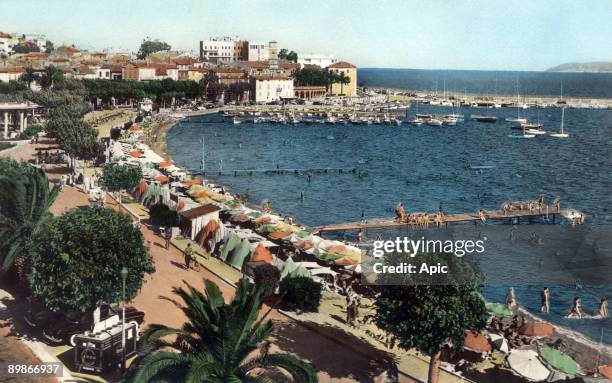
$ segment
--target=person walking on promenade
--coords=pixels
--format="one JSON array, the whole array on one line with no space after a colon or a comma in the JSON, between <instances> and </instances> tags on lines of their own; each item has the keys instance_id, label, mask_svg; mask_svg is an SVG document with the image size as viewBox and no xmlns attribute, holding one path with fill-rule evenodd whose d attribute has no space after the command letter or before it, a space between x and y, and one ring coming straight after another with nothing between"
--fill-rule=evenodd
<instances>
[{"instance_id":1,"label":"person walking on promenade","mask_svg":"<svg viewBox=\"0 0 612 383\"><path fill-rule=\"evenodd\" d=\"M601 318L607 318L608 316L608 302L606 297L602 297L599 307L599 314Z\"/></svg>"},{"instance_id":2,"label":"person walking on promenade","mask_svg":"<svg viewBox=\"0 0 612 383\"><path fill-rule=\"evenodd\" d=\"M171 237L171 229L170 227L166 227L164 231L165 245L165 249L169 249Z\"/></svg>"},{"instance_id":3,"label":"person walking on promenade","mask_svg":"<svg viewBox=\"0 0 612 383\"><path fill-rule=\"evenodd\" d=\"M190 268L190 266L192 258L193 250L191 244L192 243L188 243L186 247L183 252L184 254L184 259L185 267L188 271Z\"/></svg>"},{"instance_id":4,"label":"person walking on promenade","mask_svg":"<svg viewBox=\"0 0 612 383\"><path fill-rule=\"evenodd\" d=\"M548 287L545 287L542 292L541 295L541 302L542 306L541 307L541 311L548 314L550 309L550 298L549 291Z\"/></svg>"}]
</instances>

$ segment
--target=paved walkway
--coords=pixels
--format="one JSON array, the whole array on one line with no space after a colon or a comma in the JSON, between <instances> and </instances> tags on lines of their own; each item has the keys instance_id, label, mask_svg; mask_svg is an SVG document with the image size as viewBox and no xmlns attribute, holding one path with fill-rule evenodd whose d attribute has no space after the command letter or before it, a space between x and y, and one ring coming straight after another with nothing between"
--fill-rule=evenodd
<instances>
[{"instance_id":1,"label":"paved walkway","mask_svg":"<svg viewBox=\"0 0 612 383\"><path fill-rule=\"evenodd\" d=\"M274 320L276 325L273 342L274 348L292 353L305 360L312 362L319 373L320 382L377 382L379 376L386 368L389 358L388 354L377 349L368 343L334 327L317 324L305 327L274 310L269 311L267 307L261 313L268 313L268 318ZM172 244L169 249L165 249L163 239L144 225L141 226L145 241L151 241L151 254L155 262L156 272L152 275L147 277L141 291L132 304L146 313L145 326L154 323L160 323L178 328L186 320L181 310L162 297L174 298L171 288L188 283L197 287L203 287L203 279L210 279L219 285L226 299L230 299L234 293L234 288L203 267L198 271L184 269L182 252ZM66 186L62 190L51 210L54 214L61 214L73 208L88 205L87 196L78 189ZM21 150L12 153L11 157L23 160L29 159L34 152L33 145L27 145ZM67 170L50 166L48 170L50 179L56 179ZM67 351L65 347L49 348L55 354L64 359ZM117 208L116 204L109 199L109 206ZM401 382L413 382L404 377Z\"/></svg>"}]
</instances>

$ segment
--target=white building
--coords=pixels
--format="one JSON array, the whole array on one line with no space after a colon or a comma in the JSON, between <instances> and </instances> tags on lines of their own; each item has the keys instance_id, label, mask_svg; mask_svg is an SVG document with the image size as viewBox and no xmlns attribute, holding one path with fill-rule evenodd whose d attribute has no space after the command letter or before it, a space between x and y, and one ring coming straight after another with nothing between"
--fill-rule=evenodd
<instances>
[{"instance_id":1,"label":"white building","mask_svg":"<svg viewBox=\"0 0 612 383\"><path fill-rule=\"evenodd\" d=\"M270 57L270 47L268 43L258 42L248 42L248 61L267 61Z\"/></svg>"},{"instance_id":2,"label":"white building","mask_svg":"<svg viewBox=\"0 0 612 383\"><path fill-rule=\"evenodd\" d=\"M103 67L96 67L96 78L101 79L105 79L110 80L111 78L111 69L109 66Z\"/></svg>"},{"instance_id":3,"label":"white building","mask_svg":"<svg viewBox=\"0 0 612 383\"><path fill-rule=\"evenodd\" d=\"M297 63L304 67L304 65L316 65L322 68L325 68L335 63L337 60L331 56L324 55L320 54L302 53L298 53Z\"/></svg>"},{"instance_id":4,"label":"white building","mask_svg":"<svg viewBox=\"0 0 612 383\"><path fill-rule=\"evenodd\" d=\"M294 92L293 81L290 77L270 75L263 75L259 76L250 76L250 90L251 100L257 103L265 103L287 98L285 99L294 98Z\"/></svg>"},{"instance_id":5,"label":"white building","mask_svg":"<svg viewBox=\"0 0 612 383\"><path fill-rule=\"evenodd\" d=\"M218 63L228 63L234 61L235 53L235 44L238 38L230 37L222 37L218 38L214 38L204 41L200 41L200 58L204 60L211 61Z\"/></svg>"},{"instance_id":6,"label":"white building","mask_svg":"<svg viewBox=\"0 0 612 383\"><path fill-rule=\"evenodd\" d=\"M14 37L7 33L3 32L0 31L0 54L4 54L9 55L12 53L12 49L15 41Z\"/></svg>"},{"instance_id":7,"label":"white building","mask_svg":"<svg viewBox=\"0 0 612 383\"><path fill-rule=\"evenodd\" d=\"M0 67L0 82L7 82L20 79L18 78L25 73L25 68L21 67L8 67L4 68Z\"/></svg>"}]
</instances>

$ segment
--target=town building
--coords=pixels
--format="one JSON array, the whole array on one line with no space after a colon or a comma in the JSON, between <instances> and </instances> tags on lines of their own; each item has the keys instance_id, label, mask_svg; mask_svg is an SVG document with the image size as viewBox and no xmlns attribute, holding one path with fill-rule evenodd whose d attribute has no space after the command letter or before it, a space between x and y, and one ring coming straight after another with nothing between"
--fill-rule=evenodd
<instances>
[{"instance_id":1,"label":"town building","mask_svg":"<svg viewBox=\"0 0 612 383\"><path fill-rule=\"evenodd\" d=\"M105 64L101 66L101 69L109 71L111 80L120 80L124 77L122 77L123 73L123 67L119 64Z\"/></svg>"},{"instance_id":2,"label":"town building","mask_svg":"<svg viewBox=\"0 0 612 383\"><path fill-rule=\"evenodd\" d=\"M219 84L228 86L232 84L241 82L246 83L248 82L248 78L247 73L239 68L231 67L218 67L210 70L217 75Z\"/></svg>"},{"instance_id":3,"label":"town building","mask_svg":"<svg viewBox=\"0 0 612 383\"><path fill-rule=\"evenodd\" d=\"M13 47L15 43L15 40L12 35L0 31L0 54L10 55L13 51Z\"/></svg>"},{"instance_id":4,"label":"town building","mask_svg":"<svg viewBox=\"0 0 612 383\"><path fill-rule=\"evenodd\" d=\"M191 66L188 71L187 74L188 75L187 79L193 81L199 82L204 76L204 75L210 71L210 69L208 68L201 67Z\"/></svg>"},{"instance_id":5,"label":"town building","mask_svg":"<svg viewBox=\"0 0 612 383\"><path fill-rule=\"evenodd\" d=\"M249 45L248 41L244 41L240 40L241 41L235 41L234 52L234 61L247 61L248 59L248 55Z\"/></svg>"},{"instance_id":6,"label":"town building","mask_svg":"<svg viewBox=\"0 0 612 383\"><path fill-rule=\"evenodd\" d=\"M268 43L269 53L269 60L273 60L278 59L278 45L277 41L271 41Z\"/></svg>"},{"instance_id":7,"label":"town building","mask_svg":"<svg viewBox=\"0 0 612 383\"><path fill-rule=\"evenodd\" d=\"M295 97L294 93L293 80L289 77L285 76L265 75L250 76L249 87L251 101L258 103L265 103L282 100L283 99L290 99Z\"/></svg>"},{"instance_id":8,"label":"town building","mask_svg":"<svg viewBox=\"0 0 612 383\"><path fill-rule=\"evenodd\" d=\"M351 80L347 84L337 83L333 83L330 89L330 95L343 95L351 97L355 97L357 94L357 69L355 65L349 63L344 61L340 61L333 64L327 67L327 70L345 76Z\"/></svg>"},{"instance_id":9,"label":"town building","mask_svg":"<svg viewBox=\"0 0 612 383\"><path fill-rule=\"evenodd\" d=\"M294 91L295 97L301 99L310 100L318 98L322 98L326 96L326 92L327 90L325 86L295 86Z\"/></svg>"},{"instance_id":10,"label":"town building","mask_svg":"<svg viewBox=\"0 0 612 383\"><path fill-rule=\"evenodd\" d=\"M8 81L18 80L21 75L25 73L25 68L23 67L7 67L3 68L0 68L0 82L10 82Z\"/></svg>"},{"instance_id":11,"label":"town building","mask_svg":"<svg viewBox=\"0 0 612 383\"><path fill-rule=\"evenodd\" d=\"M316 65L322 68L326 68L331 65L337 61L332 56L328 56L319 54L303 53L298 53L297 63L301 65L302 67L306 65Z\"/></svg>"},{"instance_id":12,"label":"town building","mask_svg":"<svg viewBox=\"0 0 612 383\"><path fill-rule=\"evenodd\" d=\"M212 38L208 40L200 41L200 59L210 61L217 63L229 63L235 61L235 46L238 39L233 37L222 37L218 38Z\"/></svg>"},{"instance_id":13,"label":"town building","mask_svg":"<svg viewBox=\"0 0 612 383\"><path fill-rule=\"evenodd\" d=\"M265 61L269 60L270 56L270 51L268 43L258 42L249 42L248 47L248 61Z\"/></svg>"}]
</instances>

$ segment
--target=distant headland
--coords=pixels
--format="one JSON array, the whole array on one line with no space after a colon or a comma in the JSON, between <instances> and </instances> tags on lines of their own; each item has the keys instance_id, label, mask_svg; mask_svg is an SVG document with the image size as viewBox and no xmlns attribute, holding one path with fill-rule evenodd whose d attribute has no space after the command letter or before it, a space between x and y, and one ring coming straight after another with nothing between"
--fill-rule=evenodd
<instances>
[{"instance_id":1,"label":"distant headland","mask_svg":"<svg viewBox=\"0 0 612 383\"><path fill-rule=\"evenodd\" d=\"M587 62L585 63L566 63L550 68L545 71L549 72L612 72L612 62Z\"/></svg>"}]
</instances>

